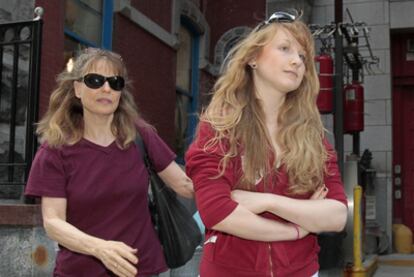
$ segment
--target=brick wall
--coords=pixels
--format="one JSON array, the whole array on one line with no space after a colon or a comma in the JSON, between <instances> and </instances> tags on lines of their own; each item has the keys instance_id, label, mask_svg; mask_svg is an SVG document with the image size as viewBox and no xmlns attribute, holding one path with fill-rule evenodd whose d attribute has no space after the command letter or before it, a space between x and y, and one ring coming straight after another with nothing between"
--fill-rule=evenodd
<instances>
[{"instance_id":1,"label":"brick wall","mask_svg":"<svg viewBox=\"0 0 414 277\"><path fill-rule=\"evenodd\" d=\"M203 4L206 18L209 23L211 31L210 53L214 53L214 49L217 42L224 33L233 28L239 26L244 26L253 27L265 18L266 12L266 1L261 1L239 0L240 1L228 0L216 1L210 0Z\"/></svg>"},{"instance_id":2,"label":"brick wall","mask_svg":"<svg viewBox=\"0 0 414 277\"><path fill-rule=\"evenodd\" d=\"M147 1L135 0L131 0L131 6L132 6L144 14L163 28L168 31L171 31L171 18L172 0L155 0Z\"/></svg>"},{"instance_id":3,"label":"brick wall","mask_svg":"<svg viewBox=\"0 0 414 277\"><path fill-rule=\"evenodd\" d=\"M64 67L64 60L63 56L64 46L64 1L58 1L36 0L36 6L40 6L44 8L43 24L43 34L41 54L41 64L40 87L39 112L39 118L43 115L47 108L50 94L55 86L55 76L62 71Z\"/></svg>"},{"instance_id":4,"label":"brick wall","mask_svg":"<svg viewBox=\"0 0 414 277\"><path fill-rule=\"evenodd\" d=\"M133 81L134 90L133 92L140 111L143 117L157 128L161 137L172 147L174 139L175 89L175 50L166 45L122 15L116 15L114 21L113 50L121 54L125 59L130 77Z\"/></svg>"}]
</instances>

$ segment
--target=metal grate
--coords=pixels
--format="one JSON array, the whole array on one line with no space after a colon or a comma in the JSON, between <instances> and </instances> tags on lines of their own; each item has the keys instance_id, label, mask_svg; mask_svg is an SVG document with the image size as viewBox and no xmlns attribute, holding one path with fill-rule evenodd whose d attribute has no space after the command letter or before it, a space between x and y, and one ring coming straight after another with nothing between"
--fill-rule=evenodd
<instances>
[{"instance_id":1,"label":"metal grate","mask_svg":"<svg viewBox=\"0 0 414 277\"><path fill-rule=\"evenodd\" d=\"M22 193L37 145L34 130L33 123L37 120L39 91L40 58L42 21L39 17L34 20L0 24L0 74L1 78L0 93L0 199L22 199Z\"/></svg>"}]
</instances>

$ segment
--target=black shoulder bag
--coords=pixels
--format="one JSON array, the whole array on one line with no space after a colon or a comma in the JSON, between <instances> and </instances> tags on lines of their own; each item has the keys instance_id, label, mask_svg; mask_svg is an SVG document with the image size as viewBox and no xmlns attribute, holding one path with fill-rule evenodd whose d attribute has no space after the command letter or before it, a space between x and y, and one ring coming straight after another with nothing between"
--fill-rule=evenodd
<instances>
[{"instance_id":1,"label":"black shoulder bag","mask_svg":"<svg viewBox=\"0 0 414 277\"><path fill-rule=\"evenodd\" d=\"M196 247L200 245L202 236L198 226L191 214L177 198L176 193L165 184L155 171L149 159L147 151L142 139L138 133L137 138L135 142L141 151L150 178L149 207L154 227L157 233L162 246L166 262L169 268L176 268L182 266L191 259L195 251Z\"/></svg>"}]
</instances>

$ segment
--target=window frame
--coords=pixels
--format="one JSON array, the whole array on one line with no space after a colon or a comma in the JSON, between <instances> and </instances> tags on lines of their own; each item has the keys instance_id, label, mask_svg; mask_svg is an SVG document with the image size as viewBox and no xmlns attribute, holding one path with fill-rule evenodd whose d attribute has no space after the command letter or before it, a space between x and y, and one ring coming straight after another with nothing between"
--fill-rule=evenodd
<instances>
[{"instance_id":1,"label":"window frame","mask_svg":"<svg viewBox=\"0 0 414 277\"><path fill-rule=\"evenodd\" d=\"M191 44L190 63L191 67L190 80L190 91L176 86L176 91L180 91L184 92L189 95L190 100L187 109L187 128L185 138L185 146L187 149L193 140L196 130L198 122L198 118L197 113L199 102L199 78L200 80L199 65L200 45L201 35L199 31L198 31L191 20L185 16L181 16L180 20L180 24L190 32L191 36ZM177 156L177 162L184 165L184 157Z\"/></svg>"},{"instance_id":2,"label":"window frame","mask_svg":"<svg viewBox=\"0 0 414 277\"><path fill-rule=\"evenodd\" d=\"M96 47L105 49L112 50L112 44L113 22L113 13L114 7L113 0L103 0L102 9L101 37L101 41L100 46L88 40L64 27L64 35L66 35L70 38L76 41L89 47ZM80 0L75 0L77 1L81 3Z\"/></svg>"}]
</instances>

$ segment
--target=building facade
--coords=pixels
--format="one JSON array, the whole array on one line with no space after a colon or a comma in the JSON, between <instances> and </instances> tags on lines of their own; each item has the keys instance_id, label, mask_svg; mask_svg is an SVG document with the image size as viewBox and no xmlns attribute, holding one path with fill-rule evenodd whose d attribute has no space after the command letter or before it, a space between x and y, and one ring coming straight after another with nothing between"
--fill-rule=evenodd
<instances>
[{"instance_id":1,"label":"building facade","mask_svg":"<svg viewBox=\"0 0 414 277\"><path fill-rule=\"evenodd\" d=\"M358 146L361 151L358 156L352 155L354 151L354 136L347 134L343 135L344 162L361 158L363 150L368 149L372 155L371 168L375 173L375 177L370 180L370 187L364 188L365 198L365 208L364 221L368 234L365 252L386 253L392 251L392 223L402 223L414 231L414 165L412 160L413 152L413 79L414 66L413 57L414 21L411 15L414 11L414 1L400 0L345 0L341 1L321 0L268 0L268 13L281 8L294 7L304 10L307 22L312 25L330 27L335 21L335 13L337 3L343 3L341 24L354 24L358 39L358 51L365 63L357 78L364 89L363 118L363 131L359 132ZM326 127L331 133L327 135L335 145L335 113L322 115ZM344 67L342 76L344 85L352 81L353 77L344 55L344 62L339 66ZM335 42L332 35L332 40L327 40L332 53L335 57ZM376 237L375 243L369 239L370 227ZM322 49L321 41L317 39L317 54ZM352 185L366 181L355 177ZM352 46L343 37L344 47ZM344 180L348 179L345 173Z\"/></svg>"},{"instance_id":2,"label":"building facade","mask_svg":"<svg viewBox=\"0 0 414 277\"><path fill-rule=\"evenodd\" d=\"M364 22L369 31L369 43L372 49L367 49L365 40L360 43L360 52L362 56L369 56L371 50L374 56L378 57L378 63L369 68L364 68L364 76L361 80L364 87L364 129L360 134L360 150L369 149L372 153L372 168L376 170L376 176L371 192L366 192L366 206L365 222L379 225L381 232L385 232L388 242L388 251L392 251L392 223L402 223L414 230L414 213L412 204L414 199L414 177L413 172L414 166L411 158L413 151L413 121L412 117L413 103L413 92L412 88L414 64L412 60L412 45L414 22L409 15L414 11L414 1L359 1L345 0L343 8L343 22ZM321 24L328 24L334 20L334 1L313 1L312 18L312 23ZM353 137L346 134L344 146L346 155L352 153ZM331 116L324 116L326 126L333 129ZM386 252L378 246L371 251Z\"/></svg>"},{"instance_id":3,"label":"building facade","mask_svg":"<svg viewBox=\"0 0 414 277\"><path fill-rule=\"evenodd\" d=\"M156 127L161 137L178 153L180 162L196 128L197 114L208 101L211 88L229 49L254 26L272 12L285 8L304 9L304 20L310 25L329 26L335 19L335 0L269 0L265 1L233 0L153 0L149 1L123 0L71 0L59 1L37 0L0 1L0 20L1 24L34 19L34 7L43 7L43 21L38 90L37 112L38 118L46 111L50 94L54 88L56 75L64 69L67 63L80 49L90 46L110 49L121 54L125 60L133 83L136 102L143 117ZM370 149L372 156L371 166L376 173L367 203L365 220L381 232L380 240L386 241L382 248L375 242L368 251L385 253L392 251L392 223L402 223L414 230L414 165L411 158L414 153L413 137L414 31L414 1L402 0L343 0L343 23L360 22L358 51L365 61L375 61L361 69L358 78L364 89L364 130L358 134L360 150ZM24 165L25 146L27 141L27 101L24 95L28 93L29 68L28 47L23 46L17 60L22 69L14 71L19 78L14 93L10 80L13 75L13 50L8 46L2 50L2 78L0 100L0 216L0 244L7 246L0 250L0 276L27 276L27 272L33 272L32 277L48 273L53 265L54 245L44 237L38 205L23 205L24 169L20 168L10 171L10 164ZM322 115L331 142L335 144L334 112ZM354 151L354 136L344 134L344 163ZM348 69L344 61L343 83L349 82ZM317 40L317 53L322 48L321 41ZM0 35L7 43L7 30ZM16 99L15 109L11 109L12 99ZM15 126L11 129L9 124L14 117ZM335 45L330 41L333 53ZM9 185L14 180L17 185ZM364 37L365 27L368 35Z\"/></svg>"}]
</instances>

